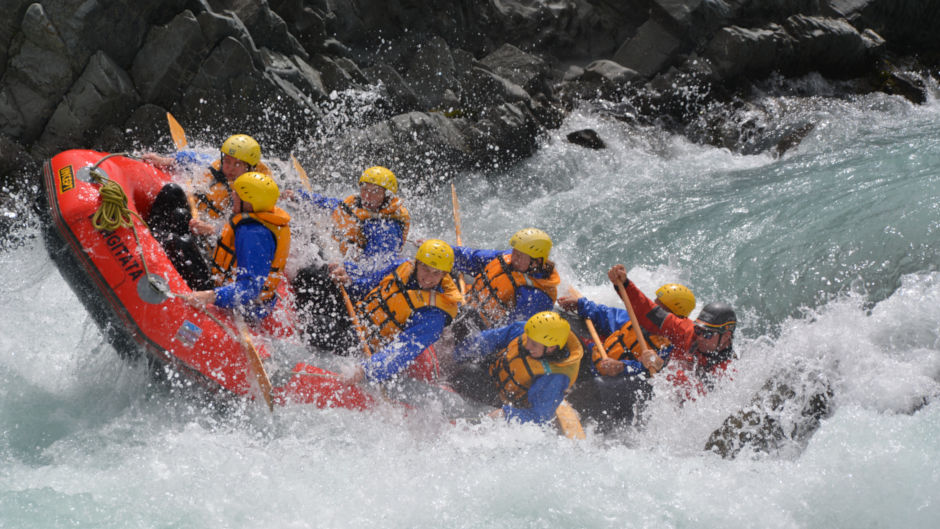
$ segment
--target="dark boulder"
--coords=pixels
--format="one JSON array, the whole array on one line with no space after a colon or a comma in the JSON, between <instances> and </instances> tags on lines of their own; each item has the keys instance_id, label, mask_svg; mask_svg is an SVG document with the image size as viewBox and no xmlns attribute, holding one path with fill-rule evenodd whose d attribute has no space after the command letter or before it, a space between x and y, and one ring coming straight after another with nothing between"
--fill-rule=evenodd
<instances>
[{"instance_id":1,"label":"dark boulder","mask_svg":"<svg viewBox=\"0 0 940 529\"><path fill-rule=\"evenodd\" d=\"M34 156L41 157L49 156L58 151L80 145L92 147L103 146L97 136L107 129L114 133L115 124L122 124L141 102L129 75L101 50L92 56L87 66L58 106L46 125L42 135L31 150Z\"/></svg>"},{"instance_id":2,"label":"dark boulder","mask_svg":"<svg viewBox=\"0 0 940 529\"><path fill-rule=\"evenodd\" d=\"M148 34L144 43L134 59L130 72L139 93L144 101L168 107L180 98L185 88L196 74L209 51L209 45L203 35L202 28L193 13L187 10L181 13L165 26L154 26Z\"/></svg>"},{"instance_id":3,"label":"dark boulder","mask_svg":"<svg viewBox=\"0 0 940 529\"><path fill-rule=\"evenodd\" d=\"M572 132L566 135L566 140L573 144L597 150L606 148L606 144L593 129L583 129L581 130Z\"/></svg>"},{"instance_id":4,"label":"dark boulder","mask_svg":"<svg viewBox=\"0 0 940 529\"><path fill-rule=\"evenodd\" d=\"M550 75L550 66L541 58L525 52L510 44L505 44L479 61L488 68L492 73L517 85L530 94L544 93L551 96L551 88L548 82Z\"/></svg>"},{"instance_id":5,"label":"dark boulder","mask_svg":"<svg viewBox=\"0 0 940 529\"><path fill-rule=\"evenodd\" d=\"M0 132L21 140L25 144L30 144L38 138L44 126L80 71L73 71L70 51L40 4L31 4L22 19L21 30L14 38L9 50L9 59L0 94Z\"/></svg>"}]
</instances>

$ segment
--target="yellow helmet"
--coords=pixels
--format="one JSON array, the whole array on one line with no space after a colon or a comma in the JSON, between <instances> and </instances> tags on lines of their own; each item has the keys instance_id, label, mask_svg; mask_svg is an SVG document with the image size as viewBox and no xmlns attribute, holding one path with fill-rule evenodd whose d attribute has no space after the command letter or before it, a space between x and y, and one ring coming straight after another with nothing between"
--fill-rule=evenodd
<instances>
[{"instance_id":1,"label":"yellow helmet","mask_svg":"<svg viewBox=\"0 0 940 529\"><path fill-rule=\"evenodd\" d=\"M450 245L444 241L436 239L428 239L418 249L416 255L416 260L423 263L432 268L446 272L451 272L454 262L454 252Z\"/></svg>"},{"instance_id":2,"label":"yellow helmet","mask_svg":"<svg viewBox=\"0 0 940 529\"><path fill-rule=\"evenodd\" d=\"M656 291L657 300L661 302L668 310L680 317L688 317L696 304L696 299L691 290L682 285L674 283L670 283L662 286Z\"/></svg>"},{"instance_id":3,"label":"yellow helmet","mask_svg":"<svg viewBox=\"0 0 940 529\"><path fill-rule=\"evenodd\" d=\"M557 313L550 311L545 311L533 315L526 323L524 327L525 334L531 339L545 346L562 346L567 342L570 331L570 324Z\"/></svg>"},{"instance_id":4,"label":"yellow helmet","mask_svg":"<svg viewBox=\"0 0 940 529\"><path fill-rule=\"evenodd\" d=\"M223 154L231 156L244 162L253 167L259 163L261 158L261 148L257 141L245 134L236 134L226 139L221 148Z\"/></svg>"},{"instance_id":5,"label":"yellow helmet","mask_svg":"<svg viewBox=\"0 0 940 529\"><path fill-rule=\"evenodd\" d=\"M377 185L384 188L392 193L398 193L398 182L393 172L385 167L379 166L374 166L365 170L362 174L359 180L360 184L365 183L369 183Z\"/></svg>"},{"instance_id":6,"label":"yellow helmet","mask_svg":"<svg viewBox=\"0 0 940 529\"><path fill-rule=\"evenodd\" d=\"M272 210L279 196L279 189L275 181L269 176L262 173L254 172L246 172L241 175L233 182L232 187L242 201L251 204L255 212L269 211Z\"/></svg>"},{"instance_id":7,"label":"yellow helmet","mask_svg":"<svg viewBox=\"0 0 940 529\"><path fill-rule=\"evenodd\" d=\"M547 258L552 247L552 242L549 236L544 231L534 228L526 228L516 232L510 239L509 243L511 247L533 258Z\"/></svg>"}]
</instances>

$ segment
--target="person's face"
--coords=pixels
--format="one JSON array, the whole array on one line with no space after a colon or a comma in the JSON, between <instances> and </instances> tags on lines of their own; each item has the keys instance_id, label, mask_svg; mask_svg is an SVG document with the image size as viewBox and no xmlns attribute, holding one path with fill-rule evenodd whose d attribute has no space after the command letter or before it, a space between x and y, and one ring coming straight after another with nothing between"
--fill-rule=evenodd
<instances>
[{"instance_id":1,"label":"person's face","mask_svg":"<svg viewBox=\"0 0 940 529\"><path fill-rule=\"evenodd\" d=\"M531 338L525 341L525 347L527 351L532 358L538 359L542 357L546 354L552 353L558 349L558 346L546 346L533 340Z\"/></svg>"},{"instance_id":2,"label":"person's face","mask_svg":"<svg viewBox=\"0 0 940 529\"><path fill-rule=\"evenodd\" d=\"M538 262L539 260L534 259L530 256L518 250L512 249L511 266L516 272L527 272L531 268L533 264Z\"/></svg>"},{"instance_id":3,"label":"person's face","mask_svg":"<svg viewBox=\"0 0 940 529\"><path fill-rule=\"evenodd\" d=\"M432 289L438 286L442 280L446 272L431 267L421 262L417 262L416 270L418 286L422 289Z\"/></svg>"},{"instance_id":4,"label":"person's face","mask_svg":"<svg viewBox=\"0 0 940 529\"><path fill-rule=\"evenodd\" d=\"M227 154L222 154L222 160L221 165L222 171L228 181L232 182L244 173L249 171L251 167L245 162Z\"/></svg>"},{"instance_id":5,"label":"person's face","mask_svg":"<svg viewBox=\"0 0 940 529\"><path fill-rule=\"evenodd\" d=\"M384 202L386 197L386 189L376 184L364 182L365 183L360 184L360 196L363 207L372 211L378 210Z\"/></svg>"},{"instance_id":6,"label":"person's face","mask_svg":"<svg viewBox=\"0 0 940 529\"><path fill-rule=\"evenodd\" d=\"M733 333L729 332L719 333L708 328L699 326L696 331L697 337L697 346L700 351L704 353L709 353L722 350L732 345Z\"/></svg>"}]
</instances>

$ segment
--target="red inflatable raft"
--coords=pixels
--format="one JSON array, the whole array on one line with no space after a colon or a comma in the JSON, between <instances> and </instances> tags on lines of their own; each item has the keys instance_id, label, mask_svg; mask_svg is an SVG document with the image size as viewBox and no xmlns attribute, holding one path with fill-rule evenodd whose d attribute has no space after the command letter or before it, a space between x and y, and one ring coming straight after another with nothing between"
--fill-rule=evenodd
<instances>
[{"instance_id":1,"label":"red inflatable raft","mask_svg":"<svg viewBox=\"0 0 940 529\"><path fill-rule=\"evenodd\" d=\"M231 314L212 306L204 310L195 308L173 295L191 292L145 224L131 216L135 229L122 227L109 231L94 229L91 218L101 206L101 179L113 181L121 187L127 198L127 208L147 220L152 202L163 185L170 181L170 176L148 164L123 156L85 150L69 150L56 155L44 164L42 179L45 198L39 208L44 217L43 232L49 254L61 273L95 320L101 331L121 354L134 357L143 353L152 361L216 393L250 396L256 394L252 389L257 374L258 358L268 356L263 346L250 345L260 341L240 332ZM374 399L356 387L340 384L330 372L305 364L298 364L287 383L270 391L274 403L296 402L313 404L319 407L344 407L352 409L366 409L374 404Z\"/></svg>"}]
</instances>

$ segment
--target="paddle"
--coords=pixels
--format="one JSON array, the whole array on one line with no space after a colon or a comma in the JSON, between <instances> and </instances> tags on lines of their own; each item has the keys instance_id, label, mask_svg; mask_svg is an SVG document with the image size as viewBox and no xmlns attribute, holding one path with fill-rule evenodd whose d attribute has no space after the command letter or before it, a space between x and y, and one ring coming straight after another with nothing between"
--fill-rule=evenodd
<instances>
[{"instance_id":1,"label":"paddle","mask_svg":"<svg viewBox=\"0 0 940 529\"><path fill-rule=\"evenodd\" d=\"M184 130L180 124L170 112L166 114L171 136L178 151L185 148L188 144ZM193 191L193 187L192 178L188 183L187 198L191 214L194 219L198 218L198 213L196 201Z\"/></svg>"},{"instance_id":2,"label":"paddle","mask_svg":"<svg viewBox=\"0 0 940 529\"><path fill-rule=\"evenodd\" d=\"M259 355L253 344L246 325L240 316L236 315L235 321L242 347L245 353L249 371L255 377L269 410L273 412L273 400L271 394L272 386ZM171 113L166 113L171 136L177 150L185 148L188 144L184 129ZM192 184L190 180L187 197L193 218L197 218L197 208L194 195L192 193Z\"/></svg>"},{"instance_id":3,"label":"paddle","mask_svg":"<svg viewBox=\"0 0 940 529\"><path fill-rule=\"evenodd\" d=\"M170 112L166 113L167 118L172 139L178 151L186 147L188 143L186 137L184 129Z\"/></svg>"},{"instance_id":4,"label":"paddle","mask_svg":"<svg viewBox=\"0 0 940 529\"><path fill-rule=\"evenodd\" d=\"M454 181L451 186L452 192L453 215L456 235L456 242L457 246L462 246L461 223L459 209L459 204ZM464 281L462 273L458 273L458 287L462 295L466 290L466 285Z\"/></svg>"},{"instance_id":5,"label":"paddle","mask_svg":"<svg viewBox=\"0 0 940 529\"><path fill-rule=\"evenodd\" d=\"M623 284L619 282L614 283L618 293L627 310L631 320L634 324L634 329L641 352L638 358L651 375L656 373L662 368L663 362L659 355L650 349L647 343L641 327L635 315L633 307L628 298Z\"/></svg>"},{"instance_id":6,"label":"paddle","mask_svg":"<svg viewBox=\"0 0 940 529\"><path fill-rule=\"evenodd\" d=\"M258 385L264 399L270 411L274 411L272 395L272 385L261 360L252 342L250 333L248 331L247 326L240 315L236 315L235 318L236 325L247 360L249 371L254 377Z\"/></svg>"},{"instance_id":7,"label":"paddle","mask_svg":"<svg viewBox=\"0 0 940 529\"><path fill-rule=\"evenodd\" d=\"M577 411L564 399L556 410L556 415L558 427L567 438L578 440L584 440L586 436L579 418Z\"/></svg>"},{"instance_id":8,"label":"paddle","mask_svg":"<svg viewBox=\"0 0 940 529\"><path fill-rule=\"evenodd\" d=\"M298 174L305 189L308 192L312 191L312 187L310 181L306 172L303 168L300 163L293 154L290 155L292 164L295 170Z\"/></svg>"},{"instance_id":9,"label":"paddle","mask_svg":"<svg viewBox=\"0 0 940 529\"><path fill-rule=\"evenodd\" d=\"M367 342L367 331L361 324L356 314L355 309L349 296L344 286L340 283L338 286L344 301L349 316L355 328L365 354L367 358L372 356L372 352ZM312 188L306 172L293 154L291 154L291 161L294 168L298 174L306 190L311 192Z\"/></svg>"},{"instance_id":10,"label":"paddle","mask_svg":"<svg viewBox=\"0 0 940 529\"><path fill-rule=\"evenodd\" d=\"M599 352L602 359L608 359L607 353L592 321L590 318L584 318L584 320L593 341L594 341L596 350ZM569 286L569 292L579 300L582 296L573 286Z\"/></svg>"},{"instance_id":11,"label":"paddle","mask_svg":"<svg viewBox=\"0 0 940 529\"><path fill-rule=\"evenodd\" d=\"M350 318L355 328L358 335L364 352L367 358L372 356L372 352L367 342L367 332L360 322L350 298L344 286L340 284L339 288L342 295Z\"/></svg>"}]
</instances>

